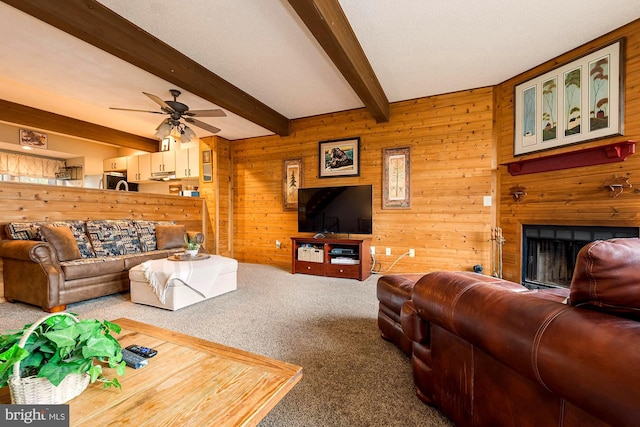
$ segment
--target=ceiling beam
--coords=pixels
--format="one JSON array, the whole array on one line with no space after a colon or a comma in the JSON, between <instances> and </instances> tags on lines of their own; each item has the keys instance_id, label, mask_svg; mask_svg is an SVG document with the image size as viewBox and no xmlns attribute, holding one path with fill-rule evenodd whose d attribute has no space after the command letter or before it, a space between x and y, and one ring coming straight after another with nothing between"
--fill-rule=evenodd
<instances>
[{"instance_id":1,"label":"ceiling beam","mask_svg":"<svg viewBox=\"0 0 640 427\"><path fill-rule=\"evenodd\" d=\"M59 133L100 142L109 143L123 147L150 152L155 152L159 150L159 144L157 140L144 137L68 117L4 100L0 100L0 120L12 123Z\"/></svg>"},{"instance_id":2,"label":"ceiling beam","mask_svg":"<svg viewBox=\"0 0 640 427\"><path fill-rule=\"evenodd\" d=\"M267 129L281 136L289 135L290 120L284 116L218 76L180 52L118 15L95 0L67 0L60 2L45 0L0 0L32 16L136 66Z\"/></svg>"},{"instance_id":3,"label":"ceiling beam","mask_svg":"<svg viewBox=\"0 0 640 427\"><path fill-rule=\"evenodd\" d=\"M377 122L387 122L389 118L389 102L354 32L337 0L287 0L291 5L348 82Z\"/></svg>"}]
</instances>

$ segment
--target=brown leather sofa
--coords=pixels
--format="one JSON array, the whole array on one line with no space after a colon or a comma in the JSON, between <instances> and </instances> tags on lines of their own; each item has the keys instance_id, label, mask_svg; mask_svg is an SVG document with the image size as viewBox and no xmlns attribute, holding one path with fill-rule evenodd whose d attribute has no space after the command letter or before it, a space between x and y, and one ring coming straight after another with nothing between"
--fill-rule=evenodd
<instances>
[{"instance_id":1,"label":"brown leather sofa","mask_svg":"<svg viewBox=\"0 0 640 427\"><path fill-rule=\"evenodd\" d=\"M52 312L65 310L67 304L130 290L129 269L147 260L163 258L182 250L186 227L165 221L103 220L85 221L66 221L35 223L11 223L5 225L4 239L0 241L4 290L4 298L10 302L18 301L39 306L45 311Z\"/></svg>"},{"instance_id":2,"label":"brown leather sofa","mask_svg":"<svg viewBox=\"0 0 640 427\"><path fill-rule=\"evenodd\" d=\"M426 274L414 284L410 298L402 305L400 319L403 333L412 343L412 363L417 394L426 403L437 407L459 426L631 426L640 423L640 260L640 239L613 239L589 243L579 254L570 290L529 290L518 284L471 273L437 272Z\"/></svg>"}]
</instances>

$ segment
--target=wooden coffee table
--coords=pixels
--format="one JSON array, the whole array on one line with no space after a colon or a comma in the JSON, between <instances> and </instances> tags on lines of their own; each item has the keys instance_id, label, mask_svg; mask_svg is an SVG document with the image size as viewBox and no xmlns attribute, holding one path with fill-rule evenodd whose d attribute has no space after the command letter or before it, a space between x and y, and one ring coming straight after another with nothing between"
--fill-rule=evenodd
<instances>
[{"instance_id":1,"label":"wooden coffee table","mask_svg":"<svg viewBox=\"0 0 640 427\"><path fill-rule=\"evenodd\" d=\"M183 426L191 425L196 426L212 425L219 426L255 426L293 387L302 378L302 368L291 364L128 319L121 318L113 321L124 328L118 338L122 346L137 344L158 349L158 354L149 360L148 365L138 370L127 367L125 376L119 378L123 389L103 389L101 383L93 383L80 395L69 402L71 425L113 425L160 426L170 425ZM0 403L9 403L8 392L0 397ZM104 369L111 376L112 370Z\"/></svg>"}]
</instances>

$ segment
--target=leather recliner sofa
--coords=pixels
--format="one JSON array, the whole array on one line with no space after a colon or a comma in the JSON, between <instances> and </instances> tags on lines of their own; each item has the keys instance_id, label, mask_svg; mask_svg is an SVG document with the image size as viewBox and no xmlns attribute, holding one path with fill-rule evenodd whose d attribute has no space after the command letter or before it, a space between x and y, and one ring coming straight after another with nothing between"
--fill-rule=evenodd
<instances>
[{"instance_id":1,"label":"leather recliner sofa","mask_svg":"<svg viewBox=\"0 0 640 427\"><path fill-rule=\"evenodd\" d=\"M403 334L412 342L411 357L417 394L426 403L438 408L459 426L573 426L636 425L640 419L640 275L640 239L614 239L592 242L579 252L571 288L546 291L529 290L518 284L473 273L437 272L424 275L413 286L410 298L402 305L400 319Z\"/></svg>"}]
</instances>

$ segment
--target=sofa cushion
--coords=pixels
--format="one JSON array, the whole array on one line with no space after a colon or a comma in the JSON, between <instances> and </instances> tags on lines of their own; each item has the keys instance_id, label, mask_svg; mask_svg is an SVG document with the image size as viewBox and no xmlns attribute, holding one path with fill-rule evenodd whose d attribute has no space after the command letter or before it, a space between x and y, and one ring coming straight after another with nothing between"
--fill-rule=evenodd
<instances>
[{"instance_id":1,"label":"sofa cushion","mask_svg":"<svg viewBox=\"0 0 640 427\"><path fill-rule=\"evenodd\" d=\"M114 256L141 252L140 244L137 231L132 221L128 220L91 220L86 222L87 229L94 250L97 257Z\"/></svg>"},{"instance_id":2,"label":"sofa cushion","mask_svg":"<svg viewBox=\"0 0 640 427\"><path fill-rule=\"evenodd\" d=\"M62 262L60 264L65 276L65 280L72 280L98 276L113 273L124 271L124 259L120 256L110 256L112 257L84 259L80 259Z\"/></svg>"},{"instance_id":3,"label":"sofa cushion","mask_svg":"<svg viewBox=\"0 0 640 427\"><path fill-rule=\"evenodd\" d=\"M185 246L185 236L187 232L185 225L158 225L156 228L156 232L157 246L159 250L164 249L179 248Z\"/></svg>"},{"instance_id":4,"label":"sofa cushion","mask_svg":"<svg viewBox=\"0 0 640 427\"><path fill-rule=\"evenodd\" d=\"M82 257L85 258L91 258L96 256L86 231L84 221L76 220L70 220L68 221L38 222L13 222L6 225L5 230L8 237L14 240L44 240L40 231L41 225L47 225L59 227L66 227L70 228Z\"/></svg>"},{"instance_id":5,"label":"sofa cushion","mask_svg":"<svg viewBox=\"0 0 640 427\"><path fill-rule=\"evenodd\" d=\"M13 222L5 225L5 231L8 238L15 240L41 240L41 236L39 233L39 226L37 223L29 222Z\"/></svg>"},{"instance_id":6,"label":"sofa cushion","mask_svg":"<svg viewBox=\"0 0 640 427\"><path fill-rule=\"evenodd\" d=\"M40 223L40 226L45 225L58 226L56 227L66 226L70 228L75 239L82 258L93 258L96 256L86 231L85 222L80 220L70 220L68 221L57 221L46 223Z\"/></svg>"},{"instance_id":7,"label":"sofa cushion","mask_svg":"<svg viewBox=\"0 0 640 427\"><path fill-rule=\"evenodd\" d=\"M40 231L44 239L48 242L53 245L56 251L59 261L67 261L81 258L81 254L79 250L75 239L70 228L67 226L61 226L41 225Z\"/></svg>"},{"instance_id":8,"label":"sofa cushion","mask_svg":"<svg viewBox=\"0 0 640 427\"><path fill-rule=\"evenodd\" d=\"M570 289L569 305L595 309L640 320L640 254L640 238L619 238L602 241L602 240L589 243L581 249L578 255Z\"/></svg>"},{"instance_id":9,"label":"sofa cushion","mask_svg":"<svg viewBox=\"0 0 640 427\"><path fill-rule=\"evenodd\" d=\"M171 225L176 223L169 221L159 221L139 220L135 220L134 225L138 234L139 239L142 252L146 252L158 250L157 249L156 231L155 230L157 225Z\"/></svg>"}]
</instances>

